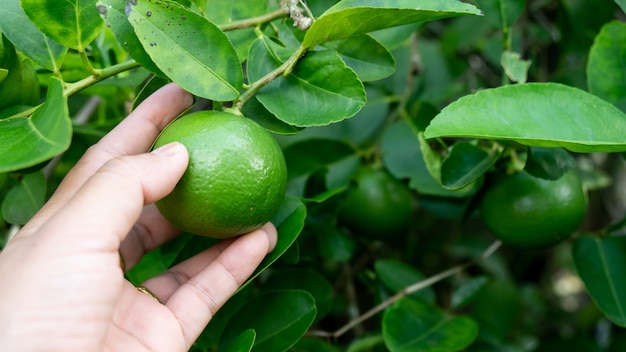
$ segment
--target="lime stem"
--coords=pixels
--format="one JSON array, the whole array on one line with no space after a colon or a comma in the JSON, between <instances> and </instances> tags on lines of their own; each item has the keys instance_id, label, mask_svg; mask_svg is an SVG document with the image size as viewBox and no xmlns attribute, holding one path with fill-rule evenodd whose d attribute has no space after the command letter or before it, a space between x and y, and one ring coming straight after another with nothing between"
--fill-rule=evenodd
<instances>
[{"instance_id":1,"label":"lime stem","mask_svg":"<svg viewBox=\"0 0 626 352\"><path fill-rule=\"evenodd\" d=\"M264 23L270 22L277 19L282 17L286 17L290 13L289 9L285 7L281 7L281 8L263 15L258 16L235 21L219 26L220 29L225 32L233 30L254 27Z\"/></svg>"}]
</instances>

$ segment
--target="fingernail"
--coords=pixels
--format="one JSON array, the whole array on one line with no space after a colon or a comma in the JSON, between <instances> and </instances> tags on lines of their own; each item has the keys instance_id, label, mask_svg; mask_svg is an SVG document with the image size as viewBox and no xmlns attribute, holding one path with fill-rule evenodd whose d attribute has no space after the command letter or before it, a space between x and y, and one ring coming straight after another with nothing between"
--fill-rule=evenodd
<instances>
[{"instance_id":1,"label":"fingernail","mask_svg":"<svg viewBox=\"0 0 626 352\"><path fill-rule=\"evenodd\" d=\"M167 144L166 144L152 151L151 153L164 156L173 156L181 152L184 148L184 147L181 143L177 142L172 142Z\"/></svg>"}]
</instances>

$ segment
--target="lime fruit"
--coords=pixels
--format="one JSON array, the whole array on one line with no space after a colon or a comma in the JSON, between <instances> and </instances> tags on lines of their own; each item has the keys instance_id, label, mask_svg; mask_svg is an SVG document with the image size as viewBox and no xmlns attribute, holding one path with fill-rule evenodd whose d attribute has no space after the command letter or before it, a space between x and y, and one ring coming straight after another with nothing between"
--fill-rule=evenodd
<instances>
[{"instance_id":1,"label":"lime fruit","mask_svg":"<svg viewBox=\"0 0 626 352\"><path fill-rule=\"evenodd\" d=\"M498 179L487 189L481 201L480 208L481 215L487 227L496 238L500 239L503 243L520 248L542 248L554 245L570 237L573 232L579 227L586 213L587 199L576 171L570 171L557 180L547 180L534 177L525 172L519 172L510 176L505 176Z\"/></svg>"},{"instance_id":2,"label":"lime fruit","mask_svg":"<svg viewBox=\"0 0 626 352\"><path fill-rule=\"evenodd\" d=\"M413 206L413 197L411 192L404 184L382 169L375 170L368 168L363 168L356 174L356 187L350 191L341 207L338 218L339 222L344 225L356 235L363 235L375 239L382 239L392 237L401 233L408 228L412 216Z\"/></svg>"},{"instance_id":3,"label":"lime fruit","mask_svg":"<svg viewBox=\"0 0 626 352\"><path fill-rule=\"evenodd\" d=\"M229 238L255 230L270 220L277 210L284 198L287 179L287 171L284 157L281 149L275 140L266 130L250 119L221 111L200 111L184 116L174 121L159 135L153 148L175 141L184 144L189 153L189 165L182 178L171 193L156 203L157 208L173 225L184 231L203 236L218 238Z\"/></svg>"}]
</instances>

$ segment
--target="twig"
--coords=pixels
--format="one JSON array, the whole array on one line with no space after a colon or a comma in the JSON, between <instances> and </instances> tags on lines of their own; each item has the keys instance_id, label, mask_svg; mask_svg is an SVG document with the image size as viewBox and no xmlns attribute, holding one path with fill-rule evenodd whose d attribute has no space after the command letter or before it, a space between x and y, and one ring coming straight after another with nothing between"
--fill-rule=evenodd
<instances>
[{"instance_id":1,"label":"twig","mask_svg":"<svg viewBox=\"0 0 626 352\"><path fill-rule=\"evenodd\" d=\"M495 241L477 258L469 262L456 266L409 286L405 288L386 300L377 305L359 317L352 320L342 327L334 332L316 331L311 331L309 335L337 339L355 326L370 318L386 308L401 298L432 285L458 273L473 265L485 260L493 254L501 245L501 241Z\"/></svg>"},{"instance_id":2,"label":"twig","mask_svg":"<svg viewBox=\"0 0 626 352\"><path fill-rule=\"evenodd\" d=\"M257 26L263 23L267 23L279 18L284 17L290 14L289 8L285 7L281 7L281 8L266 14L260 16L239 20L228 23L220 26L220 29L225 32L233 30L253 27Z\"/></svg>"}]
</instances>

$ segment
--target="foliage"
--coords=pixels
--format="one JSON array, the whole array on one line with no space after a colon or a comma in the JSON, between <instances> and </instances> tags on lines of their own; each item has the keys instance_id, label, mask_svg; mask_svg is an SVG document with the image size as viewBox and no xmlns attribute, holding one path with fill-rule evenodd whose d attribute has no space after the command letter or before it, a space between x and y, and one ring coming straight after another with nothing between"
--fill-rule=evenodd
<instances>
[{"instance_id":1,"label":"foliage","mask_svg":"<svg viewBox=\"0 0 626 352\"><path fill-rule=\"evenodd\" d=\"M625 1L561 0L338 0L215 0L0 0L0 231L2 243L34 214L85 150L125 117L129 109L166 82L174 81L198 97L195 109L238 109L273 133L284 151L289 172L287 196L273 220L279 231L279 243L253 276L217 314L191 350L195 351L554 351L621 351L626 343L624 298L626 247L623 242L626 208L623 153L626 149L626 22ZM589 196L588 217L571 239L547 249L530 251L499 245L481 222L477 205L495 176L524 170L537 177L555 180L572 169L580 174ZM414 207L409 228L399 236L372 239L342 226L336 218L352 188L358 170L365 166L384 170L411 189ZM151 253L127 274L136 284L213 244L213 240L185 234Z\"/></svg>"}]
</instances>

